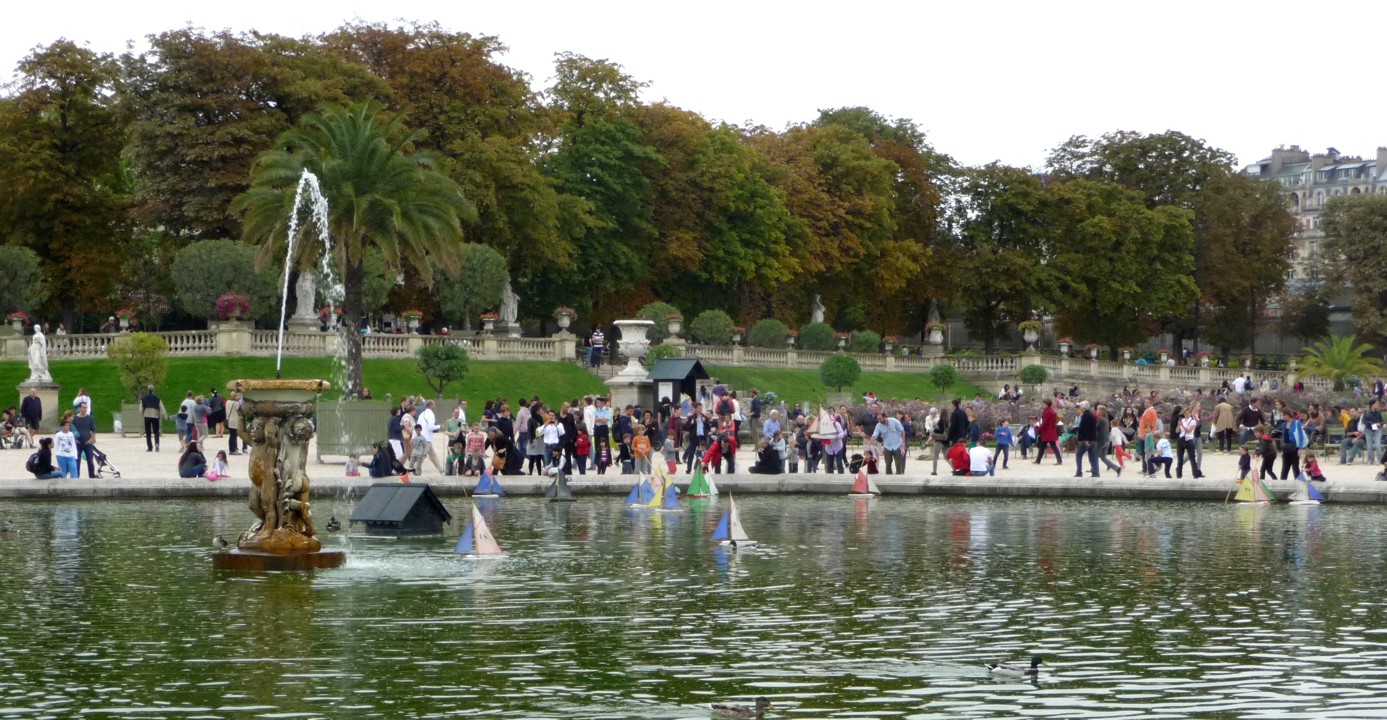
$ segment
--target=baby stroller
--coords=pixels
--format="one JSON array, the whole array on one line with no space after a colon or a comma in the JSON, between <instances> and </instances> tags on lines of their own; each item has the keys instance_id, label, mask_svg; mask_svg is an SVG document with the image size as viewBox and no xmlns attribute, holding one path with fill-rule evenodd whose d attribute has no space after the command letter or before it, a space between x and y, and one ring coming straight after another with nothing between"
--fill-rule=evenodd
<instances>
[{"instance_id":1,"label":"baby stroller","mask_svg":"<svg viewBox=\"0 0 1387 720\"><path fill-rule=\"evenodd\" d=\"M111 462L106 454L93 445L89 445L88 447L92 457L97 462L96 477L103 478L109 476L114 479L121 479L121 473L117 467Z\"/></svg>"}]
</instances>

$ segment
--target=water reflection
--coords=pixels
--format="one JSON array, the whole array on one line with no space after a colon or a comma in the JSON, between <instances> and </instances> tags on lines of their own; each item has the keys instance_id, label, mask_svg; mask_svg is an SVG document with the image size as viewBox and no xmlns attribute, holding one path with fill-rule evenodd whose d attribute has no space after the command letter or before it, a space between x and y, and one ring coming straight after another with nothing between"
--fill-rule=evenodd
<instances>
[{"instance_id":1,"label":"water reflection","mask_svg":"<svg viewBox=\"0 0 1387 720\"><path fill-rule=\"evenodd\" d=\"M738 501L745 526L763 545L753 551L729 551L708 540L726 501L689 501L680 515L627 509L617 497L565 503L513 498L478 502L509 558L493 563L461 562L448 553L455 538L398 541L328 538L351 549L347 567L314 575L225 576L211 573L205 547L212 534L234 535L244 514L238 502L57 504L8 502L2 513L20 525L21 534L1 539L0 704L11 714L72 715L79 708L120 716L496 716L558 718L707 718L706 702L769 695L779 716L916 718L1075 717L1382 717L1387 706L1387 585L1382 568L1383 509L1341 506L1244 508L1214 504L750 497ZM1040 683L988 677L981 663L1023 658L1038 651L1058 670ZM323 502L317 512L347 517L351 498ZM465 501L450 501L455 519L470 512Z\"/></svg>"}]
</instances>

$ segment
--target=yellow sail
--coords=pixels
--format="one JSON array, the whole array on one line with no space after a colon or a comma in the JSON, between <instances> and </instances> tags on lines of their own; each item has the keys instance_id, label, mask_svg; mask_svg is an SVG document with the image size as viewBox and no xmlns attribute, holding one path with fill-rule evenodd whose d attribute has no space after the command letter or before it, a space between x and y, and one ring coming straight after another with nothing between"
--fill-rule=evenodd
<instances>
[{"instance_id":1,"label":"yellow sail","mask_svg":"<svg viewBox=\"0 0 1387 720\"><path fill-rule=\"evenodd\" d=\"M1257 490L1260 489L1260 483L1249 479L1247 480L1238 480L1240 488L1233 499L1239 502L1256 502L1264 498L1257 498Z\"/></svg>"}]
</instances>

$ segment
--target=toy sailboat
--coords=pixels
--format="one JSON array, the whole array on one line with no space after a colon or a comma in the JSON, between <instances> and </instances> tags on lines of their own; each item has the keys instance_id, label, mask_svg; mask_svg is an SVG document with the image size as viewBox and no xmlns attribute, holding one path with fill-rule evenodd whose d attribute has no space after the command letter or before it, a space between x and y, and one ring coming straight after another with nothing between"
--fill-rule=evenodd
<instances>
[{"instance_id":1,"label":"toy sailboat","mask_svg":"<svg viewBox=\"0 0 1387 720\"><path fill-rule=\"evenodd\" d=\"M838 436L834 423L833 417L829 414L825 406L821 405L819 411L816 423L815 428L811 435L813 439L821 441L825 445L831 444Z\"/></svg>"},{"instance_id":2,"label":"toy sailboat","mask_svg":"<svg viewBox=\"0 0 1387 720\"><path fill-rule=\"evenodd\" d=\"M467 559L499 559L505 557L503 552L494 538L481 513L474 503L472 507L472 519L465 528L454 550L455 554L461 555Z\"/></svg>"},{"instance_id":3,"label":"toy sailboat","mask_svg":"<svg viewBox=\"0 0 1387 720\"><path fill-rule=\"evenodd\" d=\"M673 483L668 483L666 487L661 499L662 501L656 511L666 513L683 511L679 501L678 491Z\"/></svg>"},{"instance_id":4,"label":"toy sailboat","mask_svg":"<svg viewBox=\"0 0 1387 720\"><path fill-rule=\"evenodd\" d=\"M720 520L711 539L720 542L721 545L734 548L743 548L756 547L758 543L748 537L741 523L736 505L733 498L729 493L729 509Z\"/></svg>"},{"instance_id":5,"label":"toy sailboat","mask_svg":"<svg viewBox=\"0 0 1387 720\"><path fill-rule=\"evenodd\" d=\"M709 480L704 474L700 465L695 467L694 474L686 493L686 497L691 498L706 498L715 495L716 491Z\"/></svg>"},{"instance_id":6,"label":"toy sailboat","mask_svg":"<svg viewBox=\"0 0 1387 720\"><path fill-rule=\"evenodd\" d=\"M850 493L847 497L860 499L867 498L873 498L882 493L865 471L859 469Z\"/></svg>"},{"instance_id":7,"label":"toy sailboat","mask_svg":"<svg viewBox=\"0 0 1387 720\"><path fill-rule=\"evenodd\" d=\"M1306 474L1302 472L1297 476L1297 488L1290 498L1289 504L1294 505L1317 505L1326 500L1325 496L1312 484Z\"/></svg>"},{"instance_id":8,"label":"toy sailboat","mask_svg":"<svg viewBox=\"0 0 1387 720\"><path fill-rule=\"evenodd\" d=\"M646 506L656 495L655 491L648 479L639 479L625 500L625 504L632 507Z\"/></svg>"},{"instance_id":9,"label":"toy sailboat","mask_svg":"<svg viewBox=\"0 0 1387 720\"><path fill-rule=\"evenodd\" d=\"M1247 504L1265 505L1275 501L1275 497L1270 493L1259 479L1249 477L1238 481L1241 487L1233 498L1236 502Z\"/></svg>"},{"instance_id":10,"label":"toy sailboat","mask_svg":"<svg viewBox=\"0 0 1387 720\"><path fill-rule=\"evenodd\" d=\"M555 467L553 471L554 479L548 487L545 494L549 502L573 502L574 498L569 484L567 474Z\"/></svg>"},{"instance_id":11,"label":"toy sailboat","mask_svg":"<svg viewBox=\"0 0 1387 720\"><path fill-rule=\"evenodd\" d=\"M499 483L494 478L489 470L484 470L473 492L473 497L487 497L491 498L503 496L505 493Z\"/></svg>"}]
</instances>

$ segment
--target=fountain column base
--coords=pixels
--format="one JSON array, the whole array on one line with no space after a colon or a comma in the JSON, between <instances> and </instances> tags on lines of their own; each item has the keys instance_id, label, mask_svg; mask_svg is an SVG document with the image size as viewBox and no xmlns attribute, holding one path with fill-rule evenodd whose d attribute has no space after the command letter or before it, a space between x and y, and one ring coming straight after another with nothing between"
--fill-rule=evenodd
<instances>
[{"instance_id":1,"label":"fountain column base","mask_svg":"<svg viewBox=\"0 0 1387 720\"><path fill-rule=\"evenodd\" d=\"M273 554L237 549L213 555L213 570L236 572L260 572L297 571L338 568L345 564L346 556L344 551L324 550L310 553L288 554Z\"/></svg>"}]
</instances>

